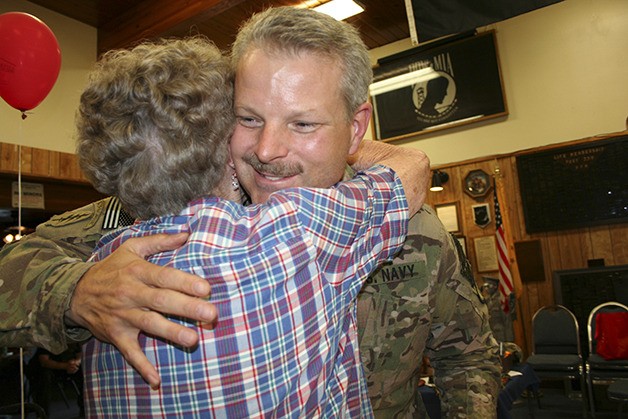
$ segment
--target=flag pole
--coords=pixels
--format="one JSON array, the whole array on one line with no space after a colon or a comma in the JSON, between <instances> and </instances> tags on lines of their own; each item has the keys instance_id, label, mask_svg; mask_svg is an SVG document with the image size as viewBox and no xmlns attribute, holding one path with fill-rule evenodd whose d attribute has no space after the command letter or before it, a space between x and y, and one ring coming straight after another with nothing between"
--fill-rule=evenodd
<instances>
[{"instance_id":1,"label":"flag pole","mask_svg":"<svg viewBox=\"0 0 628 419\"><path fill-rule=\"evenodd\" d=\"M496 234L498 254L500 287L504 302L503 306L504 311L508 312L508 298L512 292L517 296L511 266L513 263L511 256L511 248L512 238L510 232L510 226L507 208L501 203L505 203L503 185L501 181L502 175L498 164L496 164L494 171L495 194L494 201L494 205L496 229L495 234Z\"/></svg>"},{"instance_id":2,"label":"flag pole","mask_svg":"<svg viewBox=\"0 0 628 419\"><path fill-rule=\"evenodd\" d=\"M527 344L522 311L520 301L522 289L522 285L516 261L511 255L513 255L513 247L512 226L509 207L507 204L509 202L506 196L503 179L504 175L498 163L495 159L495 166L493 172L495 187L495 192L500 208L500 212L504 229L504 241L506 245L505 249L509 264L512 281L513 291L516 303L517 317L513 322L513 329L515 336L515 341L522 349L526 354Z\"/></svg>"}]
</instances>

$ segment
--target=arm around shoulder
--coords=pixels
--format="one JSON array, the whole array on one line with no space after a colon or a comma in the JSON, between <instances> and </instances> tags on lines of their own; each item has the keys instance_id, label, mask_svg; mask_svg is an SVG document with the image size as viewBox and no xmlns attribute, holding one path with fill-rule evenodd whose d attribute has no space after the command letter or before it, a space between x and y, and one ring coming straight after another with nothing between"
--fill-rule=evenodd
<instances>
[{"instance_id":1,"label":"arm around shoulder","mask_svg":"<svg viewBox=\"0 0 628 419\"><path fill-rule=\"evenodd\" d=\"M364 140L361 144L358 152L352 155L349 162L354 170L362 170L376 164L384 165L393 169L397 174L402 182L408 203L409 211L411 215L417 212L421 207L425 201L429 179L429 160L423 151L417 149L401 147L381 142L369 140Z\"/></svg>"},{"instance_id":2,"label":"arm around shoulder","mask_svg":"<svg viewBox=\"0 0 628 419\"><path fill-rule=\"evenodd\" d=\"M57 241L41 237L34 233L19 242L6 246L0 253L0 300L3 306L9 308L0 312L0 344L4 346L40 346L54 353L64 351L70 342L83 340L91 336L85 329L65 328L64 315L69 306L72 293L78 281L91 264L83 262L90 249L84 249L63 241Z\"/></svg>"},{"instance_id":3,"label":"arm around shoulder","mask_svg":"<svg viewBox=\"0 0 628 419\"><path fill-rule=\"evenodd\" d=\"M0 302L9 309L0 313L0 343L4 345L21 346L40 346L54 353L65 351L69 342L85 340L91 336L87 330L80 328L67 328L64 320L76 285L83 275L93 264L85 262L102 234L102 221L109 199L105 199L57 216L38 226L36 232L25 237L20 241L4 247L0 253Z\"/></svg>"}]
</instances>

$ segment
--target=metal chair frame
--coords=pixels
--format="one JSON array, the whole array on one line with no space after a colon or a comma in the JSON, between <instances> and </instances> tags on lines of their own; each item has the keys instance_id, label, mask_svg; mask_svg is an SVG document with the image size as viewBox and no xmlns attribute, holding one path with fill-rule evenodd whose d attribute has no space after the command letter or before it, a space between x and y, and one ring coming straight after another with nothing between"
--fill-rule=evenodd
<instances>
[{"instance_id":1,"label":"metal chair frame","mask_svg":"<svg viewBox=\"0 0 628 419\"><path fill-rule=\"evenodd\" d=\"M563 354L554 354L557 356L566 355L577 355L579 361L576 367L572 369L567 367L563 368L557 368L553 370L534 369L536 373L540 378L561 379L565 380L565 389L566 395L571 389L570 383L566 380L577 379L580 381L580 388L583 406L583 414L586 414L587 408L587 399L584 364L582 355L578 321L573 313L567 308L561 305L549 305L539 308L532 317L532 339L533 355L555 355L541 352L537 354L538 347L537 336L535 332L535 323L541 313L551 310L560 310L571 318L574 328L574 340L575 352L567 352ZM540 401L537 397L537 402L540 408ZM533 362L529 364L534 368Z\"/></svg>"},{"instance_id":2,"label":"metal chair frame","mask_svg":"<svg viewBox=\"0 0 628 419\"><path fill-rule=\"evenodd\" d=\"M596 374L597 370L593 369L590 363L590 356L596 355L595 328L595 317L598 313L608 311L609 308L613 309L612 312L619 312L624 311L628 312L628 305L613 301L600 304L592 309L588 317L587 326L589 357L585 363L585 370L587 385L589 396L589 402L592 416L595 417L595 407L593 389L593 384L609 384L618 379L628 378L628 365L624 366L618 365L616 369L612 369L606 370L607 374L604 378Z\"/></svg>"}]
</instances>

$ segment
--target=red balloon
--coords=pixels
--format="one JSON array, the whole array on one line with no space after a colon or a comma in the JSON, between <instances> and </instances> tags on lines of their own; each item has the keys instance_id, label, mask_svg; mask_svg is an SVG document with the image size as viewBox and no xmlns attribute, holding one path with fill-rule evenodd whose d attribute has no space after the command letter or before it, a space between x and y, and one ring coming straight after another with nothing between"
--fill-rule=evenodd
<instances>
[{"instance_id":1,"label":"red balloon","mask_svg":"<svg viewBox=\"0 0 628 419\"><path fill-rule=\"evenodd\" d=\"M51 30L39 19L29 14L20 12L8 12L0 15L0 96L11 106L23 112L34 108L39 105L48 94L56 81L59 73L61 62L61 52L56 38Z\"/></svg>"}]
</instances>

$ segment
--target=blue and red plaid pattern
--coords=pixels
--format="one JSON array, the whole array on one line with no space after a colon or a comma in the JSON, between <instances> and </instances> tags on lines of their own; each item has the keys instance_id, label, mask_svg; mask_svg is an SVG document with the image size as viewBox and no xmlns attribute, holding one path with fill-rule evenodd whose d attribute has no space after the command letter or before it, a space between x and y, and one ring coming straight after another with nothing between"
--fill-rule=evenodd
<instances>
[{"instance_id":1,"label":"blue and red plaid pattern","mask_svg":"<svg viewBox=\"0 0 628 419\"><path fill-rule=\"evenodd\" d=\"M84 362L87 412L89 416L116 418L178 417L182 418L323 417L371 417L372 413L358 351L355 300L364 280L382 261L389 259L401 248L407 232L408 211L401 183L392 170L377 166L332 189L289 189L273 194L266 204L247 207L215 198L204 198L194 201L179 215L156 218L107 235L100 242L93 259L101 260L130 238L159 233L190 232L190 238L182 248L151 257L152 262L181 269L207 278L213 288L210 299L218 308L219 321L213 330L180 318L174 320L199 330L200 344L193 350L185 350L145 335L140 335L140 344L162 377L162 387L156 391L150 389L113 346L93 339L84 348Z\"/></svg>"}]
</instances>

